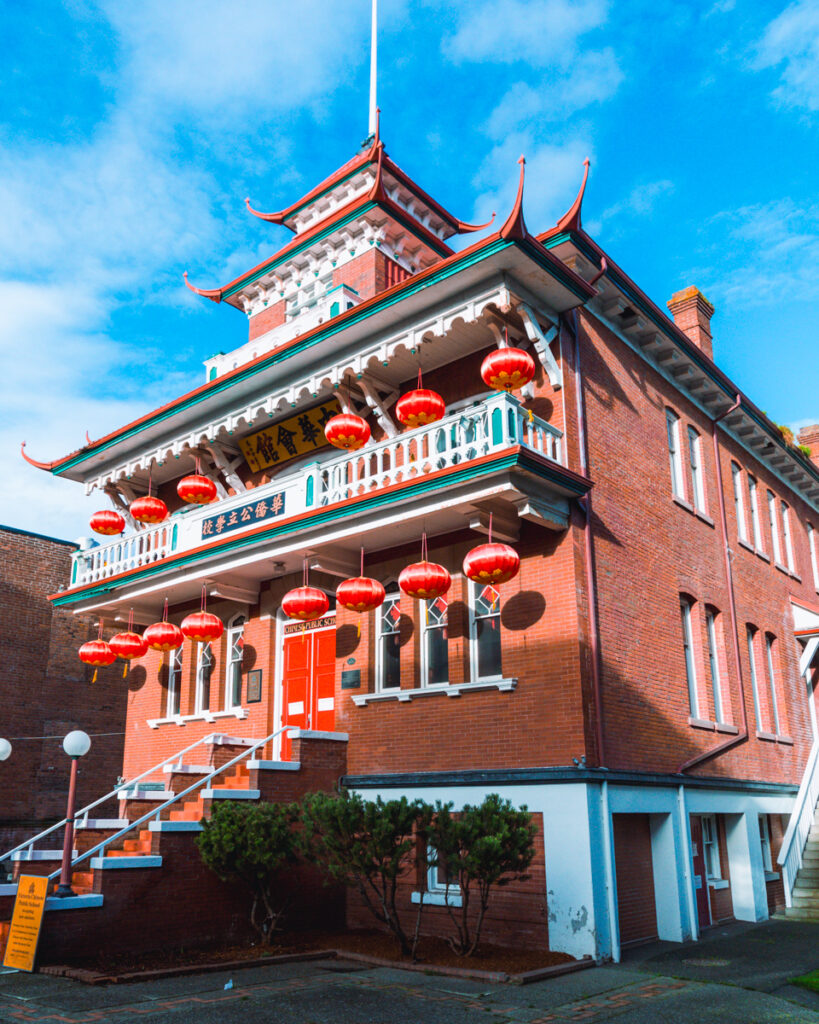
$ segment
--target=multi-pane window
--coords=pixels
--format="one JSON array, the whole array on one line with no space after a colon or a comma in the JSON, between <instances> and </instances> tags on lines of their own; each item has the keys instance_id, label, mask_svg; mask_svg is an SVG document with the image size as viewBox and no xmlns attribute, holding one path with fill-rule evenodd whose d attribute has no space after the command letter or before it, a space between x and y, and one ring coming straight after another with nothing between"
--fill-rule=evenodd
<instances>
[{"instance_id":1,"label":"multi-pane window","mask_svg":"<svg viewBox=\"0 0 819 1024\"><path fill-rule=\"evenodd\" d=\"M242 697L242 670L244 643L243 636L245 616L238 616L232 622L227 633L227 659L225 685L225 710L241 707Z\"/></svg>"},{"instance_id":2,"label":"multi-pane window","mask_svg":"<svg viewBox=\"0 0 819 1024\"><path fill-rule=\"evenodd\" d=\"M489 585L471 583L472 599L470 609L471 623L471 675L473 680L493 678L501 678L502 672L500 626L500 596L497 589Z\"/></svg>"},{"instance_id":3,"label":"multi-pane window","mask_svg":"<svg viewBox=\"0 0 819 1024\"><path fill-rule=\"evenodd\" d=\"M689 459L691 475L693 504L697 510L705 512L705 489L701 450L701 442L700 435L693 427L689 426L688 431Z\"/></svg>"},{"instance_id":4,"label":"multi-pane window","mask_svg":"<svg viewBox=\"0 0 819 1024\"><path fill-rule=\"evenodd\" d=\"M679 417L670 409L666 409L668 447L673 494L681 498L685 498L680 444Z\"/></svg>"},{"instance_id":5,"label":"multi-pane window","mask_svg":"<svg viewBox=\"0 0 819 1024\"><path fill-rule=\"evenodd\" d=\"M806 528L807 532L812 572L813 576L814 587L819 591L819 563L817 560L817 544L815 535L815 531L812 525L808 523Z\"/></svg>"},{"instance_id":6,"label":"multi-pane window","mask_svg":"<svg viewBox=\"0 0 819 1024\"><path fill-rule=\"evenodd\" d=\"M774 671L774 654L773 649L775 638L770 634L765 634L765 645L766 659L770 692L772 724L773 724L773 730L778 736L780 733L780 726L778 705L776 689L776 679Z\"/></svg>"},{"instance_id":7,"label":"multi-pane window","mask_svg":"<svg viewBox=\"0 0 819 1024\"><path fill-rule=\"evenodd\" d=\"M748 481L750 500L750 506L754 545L757 551L764 551L761 526L759 507L758 486L756 478L749 474Z\"/></svg>"},{"instance_id":8,"label":"multi-pane window","mask_svg":"<svg viewBox=\"0 0 819 1024\"><path fill-rule=\"evenodd\" d=\"M772 552L776 563L781 565L782 559L781 547L777 518L776 498L772 491L768 490L767 495L770 528L772 539Z\"/></svg>"},{"instance_id":9,"label":"multi-pane window","mask_svg":"<svg viewBox=\"0 0 819 1024\"><path fill-rule=\"evenodd\" d=\"M782 501L780 505L781 511L784 541L786 561L787 567L791 572L795 572L795 564L790 523L789 507L786 502Z\"/></svg>"},{"instance_id":10,"label":"multi-pane window","mask_svg":"<svg viewBox=\"0 0 819 1024\"><path fill-rule=\"evenodd\" d=\"M387 596L378 611L378 623L376 657L376 675L377 689L382 690L400 688L400 594L392 593Z\"/></svg>"},{"instance_id":11,"label":"multi-pane window","mask_svg":"<svg viewBox=\"0 0 819 1024\"><path fill-rule=\"evenodd\" d=\"M691 716L695 718L699 716L696 673L693 643L692 614L691 602L686 598L682 596L680 603L683 643L689 697L690 711Z\"/></svg>"},{"instance_id":12,"label":"multi-pane window","mask_svg":"<svg viewBox=\"0 0 819 1024\"><path fill-rule=\"evenodd\" d=\"M761 710L755 649L756 631L753 627L748 626L746 631L750 671L756 727L758 731L762 731Z\"/></svg>"},{"instance_id":13,"label":"multi-pane window","mask_svg":"<svg viewBox=\"0 0 819 1024\"><path fill-rule=\"evenodd\" d=\"M210 709L210 696L211 678L213 666L213 656L210 642L198 644L197 657L195 699L194 713L198 714Z\"/></svg>"},{"instance_id":14,"label":"multi-pane window","mask_svg":"<svg viewBox=\"0 0 819 1024\"><path fill-rule=\"evenodd\" d=\"M447 620L447 602L443 596L420 605L422 626L421 647L421 683L425 686L448 682L449 671L448 664Z\"/></svg>"},{"instance_id":15,"label":"multi-pane window","mask_svg":"<svg viewBox=\"0 0 819 1024\"><path fill-rule=\"evenodd\" d=\"M764 870L769 872L773 870L770 832L769 825L768 816L761 813L758 817L759 823L760 843Z\"/></svg>"},{"instance_id":16,"label":"multi-pane window","mask_svg":"<svg viewBox=\"0 0 819 1024\"><path fill-rule=\"evenodd\" d=\"M717 824L715 815L707 815L702 817L702 835L703 853L707 880L721 880L721 870Z\"/></svg>"},{"instance_id":17,"label":"multi-pane window","mask_svg":"<svg viewBox=\"0 0 819 1024\"><path fill-rule=\"evenodd\" d=\"M747 542L748 538L747 527L744 505L742 474L740 466L736 463L732 461L731 466L738 535L740 539Z\"/></svg>"},{"instance_id":18,"label":"multi-pane window","mask_svg":"<svg viewBox=\"0 0 819 1024\"><path fill-rule=\"evenodd\" d=\"M166 703L166 717L179 716L181 707L182 648L182 646L169 652Z\"/></svg>"},{"instance_id":19,"label":"multi-pane window","mask_svg":"<svg viewBox=\"0 0 819 1024\"><path fill-rule=\"evenodd\" d=\"M720 681L719 658L717 639L717 629L716 612L709 608L706 612L706 627L708 647L709 664L712 686L715 722L723 722L723 714Z\"/></svg>"},{"instance_id":20,"label":"multi-pane window","mask_svg":"<svg viewBox=\"0 0 819 1024\"><path fill-rule=\"evenodd\" d=\"M428 850L429 866L427 876L427 891L432 894L447 895L448 897L459 896L460 892L459 880L456 873L449 866L445 858L430 846Z\"/></svg>"}]
</instances>

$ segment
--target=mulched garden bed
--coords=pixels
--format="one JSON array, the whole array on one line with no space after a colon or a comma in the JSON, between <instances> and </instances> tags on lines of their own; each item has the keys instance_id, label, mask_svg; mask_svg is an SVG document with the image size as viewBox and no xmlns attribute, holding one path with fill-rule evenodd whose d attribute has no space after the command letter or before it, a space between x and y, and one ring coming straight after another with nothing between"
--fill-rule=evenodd
<instances>
[{"instance_id":1,"label":"mulched garden bed","mask_svg":"<svg viewBox=\"0 0 819 1024\"><path fill-rule=\"evenodd\" d=\"M271 945L236 946L198 950L182 950L127 956L102 956L78 969L43 967L44 972L72 976L80 980L99 983L107 981L147 980L147 976L167 976L173 973L190 973L206 969L236 968L305 957L318 953L374 959L402 968L451 970L493 974L498 981L535 971L580 963L565 953L498 947L483 943L472 957L457 957L443 938L421 938L415 963L401 956L392 937L376 930L339 932L316 932L284 934Z\"/></svg>"}]
</instances>

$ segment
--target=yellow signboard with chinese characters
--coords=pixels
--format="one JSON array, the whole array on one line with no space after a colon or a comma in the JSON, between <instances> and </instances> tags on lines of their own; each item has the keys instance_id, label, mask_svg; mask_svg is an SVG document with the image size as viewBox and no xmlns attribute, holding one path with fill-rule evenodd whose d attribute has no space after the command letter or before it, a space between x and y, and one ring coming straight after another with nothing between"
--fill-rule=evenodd
<instances>
[{"instance_id":1,"label":"yellow signboard with chinese characters","mask_svg":"<svg viewBox=\"0 0 819 1024\"><path fill-rule=\"evenodd\" d=\"M280 466L292 460L328 446L324 431L325 425L330 418L339 413L340 409L337 399L333 398L305 411L267 427L239 440L240 448L249 467L255 472Z\"/></svg>"},{"instance_id":2,"label":"yellow signboard with chinese characters","mask_svg":"<svg viewBox=\"0 0 819 1024\"><path fill-rule=\"evenodd\" d=\"M33 971L47 895L49 881L46 876L21 875L18 880L18 886L6 948L3 966L29 972Z\"/></svg>"}]
</instances>

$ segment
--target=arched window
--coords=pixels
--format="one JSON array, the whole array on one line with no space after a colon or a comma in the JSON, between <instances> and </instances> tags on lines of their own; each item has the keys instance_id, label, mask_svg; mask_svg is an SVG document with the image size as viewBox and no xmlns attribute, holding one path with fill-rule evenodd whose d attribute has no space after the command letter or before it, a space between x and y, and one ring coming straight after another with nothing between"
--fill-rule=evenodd
<instances>
[{"instance_id":1,"label":"arched window","mask_svg":"<svg viewBox=\"0 0 819 1024\"><path fill-rule=\"evenodd\" d=\"M680 595L680 605L684 658L689 698L690 714L692 718L700 718L699 706L695 651L694 646L694 634L692 609L694 605L693 599L686 595Z\"/></svg>"},{"instance_id":2,"label":"arched window","mask_svg":"<svg viewBox=\"0 0 819 1024\"><path fill-rule=\"evenodd\" d=\"M246 620L244 615L237 615L230 621L227 632L227 644L225 694L224 701L226 711L241 707L242 699L242 668L244 643L243 638L243 631Z\"/></svg>"},{"instance_id":3,"label":"arched window","mask_svg":"<svg viewBox=\"0 0 819 1024\"><path fill-rule=\"evenodd\" d=\"M724 712L721 684L720 658L722 646L721 639L721 625L718 609L707 605L706 610L706 630L708 650L708 660L713 699L714 720L719 723L727 721Z\"/></svg>"},{"instance_id":4,"label":"arched window","mask_svg":"<svg viewBox=\"0 0 819 1024\"><path fill-rule=\"evenodd\" d=\"M673 494L682 499L685 499L685 492L682 467L682 460L680 446L680 421L676 413L671 408L666 408L667 441L669 454L672 489Z\"/></svg>"},{"instance_id":5,"label":"arched window","mask_svg":"<svg viewBox=\"0 0 819 1024\"><path fill-rule=\"evenodd\" d=\"M775 646L777 641L773 634L765 633L765 640L766 665L770 692L771 728L775 735L782 735L777 691L777 676L775 672L776 656Z\"/></svg>"}]
</instances>

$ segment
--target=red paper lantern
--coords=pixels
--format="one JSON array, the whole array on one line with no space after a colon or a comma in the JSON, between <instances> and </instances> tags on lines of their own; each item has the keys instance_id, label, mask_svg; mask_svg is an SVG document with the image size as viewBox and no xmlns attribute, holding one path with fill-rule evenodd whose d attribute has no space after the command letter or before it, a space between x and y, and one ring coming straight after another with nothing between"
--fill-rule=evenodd
<instances>
[{"instance_id":1,"label":"red paper lantern","mask_svg":"<svg viewBox=\"0 0 819 1024\"><path fill-rule=\"evenodd\" d=\"M181 622L181 631L185 637L196 642L206 643L218 640L224 632L224 626L222 622L216 615L204 611L200 611L189 615Z\"/></svg>"},{"instance_id":2,"label":"red paper lantern","mask_svg":"<svg viewBox=\"0 0 819 1024\"><path fill-rule=\"evenodd\" d=\"M109 643L110 648L116 656L126 661L141 657L146 654L148 646L143 637L136 633L128 631L128 632L119 633L112 637Z\"/></svg>"},{"instance_id":3,"label":"red paper lantern","mask_svg":"<svg viewBox=\"0 0 819 1024\"><path fill-rule=\"evenodd\" d=\"M313 621L326 614L329 608L329 599L324 592L316 588L308 586L301 586L288 592L282 600L282 608L288 617L304 621Z\"/></svg>"},{"instance_id":4,"label":"red paper lantern","mask_svg":"<svg viewBox=\"0 0 819 1024\"><path fill-rule=\"evenodd\" d=\"M447 592L451 584L451 577L448 571L440 564L422 561L410 565L404 568L399 575L399 588L411 597L426 600L438 598Z\"/></svg>"},{"instance_id":5,"label":"red paper lantern","mask_svg":"<svg viewBox=\"0 0 819 1024\"><path fill-rule=\"evenodd\" d=\"M130 504L129 511L134 519L143 523L154 524L162 522L168 515L168 509L164 501L154 496L147 495L136 499Z\"/></svg>"},{"instance_id":6,"label":"red paper lantern","mask_svg":"<svg viewBox=\"0 0 819 1024\"><path fill-rule=\"evenodd\" d=\"M401 423L413 429L439 420L446 414L446 407L443 399L440 394L428 389L418 388L403 395L396 404L395 411L397 417Z\"/></svg>"},{"instance_id":7,"label":"red paper lantern","mask_svg":"<svg viewBox=\"0 0 819 1024\"><path fill-rule=\"evenodd\" d=\"M182 500L188 503L202 505L212 503L217 498L217 490L213 481L204 475L196 473L183 477L177 485L177 493Z\"/></svg>"},{"instance_id":8,"label":"red paper lantern","mask_svg":"<svg viewBox=\"0 0 819 1024\"><path fill-rule=\"evenodd\" d=\"M362 417L348 413L341 413L328 420L325 426L325 435L329 443L338 448L348 450L356 450L364 446L370 438L371 434L370 427Z\"/></svg>"},{"instance_id":9,"label":"red paper lantern","mask_svg":"<svg viewBox=\"0 0 819 1024\"><path fill-rule=\"evenodd\" d=\"M184 643L184 635L178 626L163 620L147 627L143 634L143 638L150 649L162 652L166 652L177 649Z\"/></svg>"},{"instance_id":10,"label":"red paper lantern","mask_svg":"<svg viewBox=\"0 0 819 1024\"><path fill-rule=\"evenodd\" d=\"M120 535L123 531L125 527L125 520L123 516L115 510L110 509L97 511L91 516L89 524L92 530L96 533L109 536Z\"/></svg>"},{"instance_id":11,"label":"red paper lantern","mask_svg":"<svg viewBox=\"0 0 819 1024\"><path fill-rule=\"evenodd\" d=\"M101 639L89 641L82 645L78 652L80 660L87 664L95 666L110 666L116 659L116 655L109 644Z\"/></svg>"},{"instance_id":12,"label":"red paper lantern","mask_svg":"<svg viewBox=\"0 0 819 1024\"><path fill-rule=\"evenodd\" d=\"M338 587L336 593L337 603L349 610L361 613L375 608L381 605L385 598L385 589L379 581L372 578L360 576L344 580Z\"/></svg>"},{"instance_id":13,"label":"red paper lantern","mask_svg":"<svg viewBox=\"0 0 819 1024\"><path fill-rule=\"evenodd\" d=\"M464 574L473 582L495 585L507 582L516 576L520 567L520 559L518 553L509 545L501 543L486 543L471 549L465 557L463 564Z\"/></svg>"},{"instance_id":14,"label":"red paper lantern","mask_svg":"<svg viewBox=\"0 0 819 1024\"><path fill-rule=\"evenodd\" d=\"M481 372L482 379L490 388L508 392L522 388L534 378L536 370L534 359L528 352L513 347L495 349L482 361Z\"/></svg>"}]
</instances>

